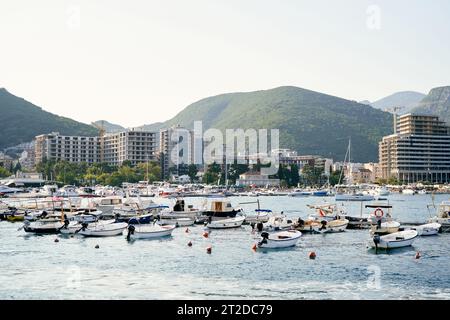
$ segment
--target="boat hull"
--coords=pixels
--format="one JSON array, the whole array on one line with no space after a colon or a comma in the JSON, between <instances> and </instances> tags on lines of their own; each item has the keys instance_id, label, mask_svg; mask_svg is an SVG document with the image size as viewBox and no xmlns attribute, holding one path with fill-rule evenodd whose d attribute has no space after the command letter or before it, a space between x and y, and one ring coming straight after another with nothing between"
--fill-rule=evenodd
<instances>
[{"instance_id":1,"label":"boat hull","mask_svg":"<svg viewBox=\"0 0 450 320\"><path fill-rule=\"evenodd\" d=\"M269 235L269 238L263 239L258 243L258 247L261 248L273 249L282 248L286 248L295 246L300 238L302 233L298 231L282 231L284 232L279 232Z\"/></svg>"},{"instance_id":2,"label":"boat hull","mask_svg":"<svg viewBox=\"0 0 450 320\"><path fill-rule=\"evenodd\" d=\"M80 234L87 237L99 237L116 236L121 235L128 225L125 223L113 223L113 224L98 226L93 227L95 228L89 228L89 226L85 229L80 231L79 234Z\"/></svg>"},{"instance_id":3,"label":"boat hull","mask_svg":"<svg viewBox=\"0 0 450 320\"><path fill-rule=\"evenodd\" d=\"M171 236L173 231L175 228L175 226L164 226L166 227L161 227L161 229L157 229L154 231L144 231L147 230L151 230L149 229L141 228L137 227L134 231L133 233L129 233L129 239L135 240L138 239L152 239L164 237Z\"/></svg>"},{"instance_id":4,"label":"boat hull","mask_svg":"<svg viewBox=\"0 0 450 320\"><path fill-rule=\"evenodd\" d=\"M207 227L211 229L221 229L236 228L241 227L245 219L245 217L237 217L239 218L234 218L221 220L213 221L207 224Z\"/></svg>"},{"instance_id":5,"label":"boat hull","mask_svg":"<svg viewBox=\"0 0 450 320\"><path fill-rule=\"evenodd\" d=\"M414 230L409 231L404 231L398 232L384 236L379 237L379 241L380 242L376 243L375 238L371 238L370 245L372 248L385 249L392 249L406 247L411 246L418 236L418 232Z\"/></svg>"}]
</instances>

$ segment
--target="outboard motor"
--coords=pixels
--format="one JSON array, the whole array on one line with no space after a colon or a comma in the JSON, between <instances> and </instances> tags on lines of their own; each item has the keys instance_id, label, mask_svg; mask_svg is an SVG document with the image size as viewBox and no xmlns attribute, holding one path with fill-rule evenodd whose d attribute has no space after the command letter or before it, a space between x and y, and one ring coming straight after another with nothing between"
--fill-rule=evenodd
<instances>
[{"instance_id":1,"label":"outboard motor","mask_svg":"<svg viewBox=\"0 0 450 320\"><path fill-rule=\"evenodd\" d=\"M127 240L130 240L130 236L134 234L135 230L135 226L133 225L129 225L128 227Z\"/></svg>"},{"instance_id":2,"label":"outboard motor","mask_svg":"<svg viewBox=\"0 0 450 320\"><path fill-rule=\"evenodd\" d=\"M378 244L380 243L381 239L380 240L380 235L376 235L373 237L373 241L375 245L375 247L376 253L378 250Z\"/></svg>"},{"instance_id":3,"label":"outboard motor","mask_svg":"<svg viewBox=\"0 0 450 320\"><path fill-rule=\"evenodd\" d=\"M301 218L299 217L297 222L299 227L303 227L305 223L305 221Z\"/></svg>"},{"instance_id":4,"label":"outboard motor","mask_svg":"<svg viewBox=\"0 0 450 320\"><path fill-rule=\"evenodd\" d=\"M263 224L262 222L258 222L256 226L258 232L262 232L263 230Z\"/></svg>"},{"instance_id":5,"label":"outboard motor","mask_svg":"<svg viewBox=\"0 0 450 320\"><path fill-rule=\"evenodd\" d=\"M325 228L326 230L327 221L323 220L321 222L321 226L319 230L320 231L324 230Z\"/></svg>"},{"instance_id":6,"label":"outboard motor","mask_svg":"<svg viewBox=\"0 0 450 320\"><path fill-rule=\"evenodd\" d=\"M262 239L258 244L258 246L261 246L262 244L266 244L269 237L269 233L267 232L262 232L261 235Z\"/></svg>"}]
</instances>

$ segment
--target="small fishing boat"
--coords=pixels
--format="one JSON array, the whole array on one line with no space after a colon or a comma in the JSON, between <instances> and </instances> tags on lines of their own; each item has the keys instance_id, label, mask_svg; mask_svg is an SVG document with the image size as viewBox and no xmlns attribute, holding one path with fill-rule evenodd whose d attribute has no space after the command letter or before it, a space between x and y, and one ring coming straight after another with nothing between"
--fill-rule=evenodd
<instances>
[{"instance_id":1,"label":"small fishing boat","mask_svg":"<svg viewBox=\"0 0 450 320\"><path fill-rule=\"evenodd\" d=\"M275 215L270 217L267 223L262 224L262 229L266 231L278 231L291 229L294 225L294 221L292 219L288 218L283 214L279 214L281 215Z\"/></svg>"},{"instance_id":2,"label":"small fishing boat","mask_svg":"<svg viewBox=\"0 0 450 320\"><path fill-rule=\"evenodd\" d=\"M64 226L58 231L62 234L75 234L79 232L83 227L83 223L81 223L76 221L72 221L64 220ZM92 226L104 224L112 224L116 222L115 219L109 219L107 220L98 220L97 222L89 223L88 225L92 227Z\"/></svg>"},{"instance_id":3,"label":"small fishing boat","mask_svg":"<svg viewBox=\"0 0 450 320\"><path fill-rule=\"evenodd\" d=\"M301 232L294 230L290 230L288 231L284 231L272 233L264 232L261 233L261 240L258 244L258 247L263 248L283 248L295 246L302 234Z\"/></svg>"},{"instance_id":4,"label":"small fishing boat","mask_svg":"<svg viewBox=\"0 0 450 320\"><path fill-rule=\"evenodd\" d=\"M128 223L118 222L120 223L105 224L89 225L85 223L84 222L82 228L79 232L80 235L87 236L95 237L116 236L122 234L124 230L128 227Z\"/></svg>"},{"instance_id":5,"label":"small fishing boat","mask_svg":"<svg viewBox=\"0 0 450 320\"><path fill-rule=\"evenodd\" d=\"M214 220L221 220L225 218L234 218L238 212L242 212L240 211L242 210L233 208L233 207L230 201L223 199L216 199L211 202L210 209L203 212L204 217L205 216L210 217Z\"/></svg>"},{"instance_id":6,"label":"small fishing boat","mask_svg":"<svg viewBox=\"0 0 450 320\"><path fill-rule=\"evenodd\" d=\"M372 234L389 234L398 232L400 227L400 223L392 220L393 221L380 222L380 223L376 225L372 225L370 230Z\"/></svg>"},{"instance_id":7,"label":"small fishing boat","mask_svg":"<svg viewBox=\"0 0 450 320\"><path fill-rule=\"evenodd\" d=\"M190 218L194 220L201 214L200 210L194 209L192 205L188 205L186 209L185 201L182 199L178 199L172 209L173 210L167 209L166 209L160 212L160 215L161 219L185 218Z\"/></svg>"},{"instance_id":8,"label":"small fishing boat","mask_svg":"<svg viewBox=\"0 0 450 320\"><path fill-rule=\"evenodd\" d=\"M129 225L128 227L127 240L142 239L149 239L163 237L167 236L171 236L172 232L176 227L173 225L163 226L156 224L152 224L148 225Z\"/></svg>"},{"instance_id":9,"label":"small fishing boat","mask_svg":"<svg viewBox=\"0 0 450 320\"><path fill-rule=\"evenodd\" d=\"M6 220L10 222L17 222L24 221L25 217L25 214L23 213L12 213L6 216Z\"/></svg>"},{"instance_id":10,"label":"small fishing boat","mask_svg":"<svg viewBox=\"0 0 450 320\"><path fill-rule=\"evenodd\" d=\"M266 209L255 209L254 213L245 214L245 219L244 223L247 224L256 224L261 222L263 223L268 222L269 219L272 212L272 210Z\"/></svg>"},{"instance_id":11,"label":"small fishing boat","mask_svg":"<svg viewBox=\"0 0 450 320\"><path fill-rule=\"evenodd\" d=\"M368 220L371 226L371 233L376 234L386 234L395 233L399 231L400 223L393 220L391 211L392 207L391 205L377 204L371 204L364 207L371 208L375 210L369 214Z\"/></svg>"},{"instance_id":12,"label":"small fishing boat","mask_svg":"<svg viewBox=\"0 0 450 320\"><path fill-rule=\"evenodd\" d=\"M414 241L418 236L418 232L415 230L408 230L404 231L397 232L382 236L378 235L374 235L369 243L370 247L378 249L380 248L385 249L390 249L411 246Z\"/></svg>"},{"instance_id":13,"label":"small fishing boat","mask_svg":"<svg viewBox=\"0 0 450 320\"><path fill-rule=\"evenodd\" d=\"M441 224L441 232L450 232L450 201L443 201L438 207L436 216L430 218L428 222L431 223L437 223Z\"/></svg>"},{"instance_id":14,"label":"small fishing boat","mask_svg":"<svg viewBox=\"0 0 450 320\"><path fill-rule=\"evenodd\" d=\"M239 216L237 217L219 220L212 220L212 219L208 222L206 226L211 229L221 229L236 228L241 227L245 219L245 216Z\"/></svg>"},{"instance_id":15,"label":"small fishing boat","mask_svg":"<svg viewBox=\"0 0 450 320\"><path fill-rule=\"evenodd\" d=\"M313 228L314 232L319 233L331 233L344 232L347 227L349 223L349 220L345 219L338 219L336 220L326 221L324 220L320 222L320 227L316 225Z\"/></svg>"},{"instance_id":16,"label":"small fishing boat","mask_svg":"<svg viewBox=\"0 0 450 320\"><path fill-rule=\"evenodd\" d=\"M52 220L47 221L43 220L32 222L30 222L26 220L24 223L23 229L27 232L31 233L48 234L53 234L58 233L60 229L64 226L64 223L60 221L56 221L52 219Z\"/></svg>"},{"instance_id":17,"label":"small fishing boat","mask_svg":"<svg viewBox=\"0 0 450 320\"><path fill-rule=\"evenodd\" d=\"M415 230L418 232L419 236L426 236L437 235L441 229L442 225L438 223L427 223L429 224L425 224L410 228L411 230Z\"/></svg>"}]
</instances>

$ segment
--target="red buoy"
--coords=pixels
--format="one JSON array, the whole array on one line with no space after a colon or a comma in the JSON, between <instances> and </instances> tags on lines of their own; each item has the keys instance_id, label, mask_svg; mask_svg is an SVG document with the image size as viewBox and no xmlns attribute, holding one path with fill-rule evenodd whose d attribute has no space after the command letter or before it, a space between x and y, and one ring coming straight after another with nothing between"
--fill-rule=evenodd
<instances>
[{"instance_id":1,"label":"red buoy","mask_svg":"<svg viewBox=\"0 0 450 320\"><path fill-rule=\"evenodd\" d=\"M209 234L208 232L204 232L203 235L203 237L208 238Z\"/></svg>"},{"instance_id":2,"label":"red buoy","mask_svg":"<svg viewBox=\"0 0 450 320\"><path fill-rule=\"evenodd\" d=\"M189 233L189 228L186 228L185 233Z\"/></svg>"},{"instance_id":3,"label":"red buoy","mask_svg":"<svg viewBox=\"0 0 450 320\"><path fill-rule=\"evenodd\" d=\"M258 245L254 244L253 243L252 250L256 251L257 247L257 246Z\"/></svg>"},{"instance_id":4,"label":"red buoy","mask_svg":"<svg viewBox=\"0 0 450 320\"><path fill-rule=\"evenodd\" d=\"M415 259L420 259L421 257L421 256L420 252L417 252L415 256Z\"/></svg>"},{"instance_id":5,"label":"red buoy","mask_svg":"<svg viewBox=\"0 0 450 320\"><path fill-rule=\"evenodd\" d=\"M315 259L316 257L316 253L313 251L309 253L309 258L311 259Z\"/></svg>"},{"instance_id":6,"label":"red buoy","mask_svg":"<svg viewBox=\"0 0 450 320\"><path fill-rule=\"evenodd\" d=\"M206 250L208 254L211 254L212 250L212 247L210 246L208 246Z\"/></svg>"}]
</instances>

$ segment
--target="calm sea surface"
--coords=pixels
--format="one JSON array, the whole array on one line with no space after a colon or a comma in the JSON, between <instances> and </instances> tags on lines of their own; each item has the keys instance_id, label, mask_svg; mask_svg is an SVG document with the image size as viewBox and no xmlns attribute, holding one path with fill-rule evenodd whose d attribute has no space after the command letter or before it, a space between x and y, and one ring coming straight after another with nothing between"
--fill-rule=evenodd
<instances>
[{"instance_id":1,"label":"calm sea surface","mask_svg":"<svg viewBox=\"0 0 450 320\"><path fill-rule=\"evenodd\" d=\"M139 240L127 243L125 236L102 238L65 237L56 235L33 235L17 230L22 224L18 223L0 222L0 298L5 299L450 299L450 234L418 238L411 248L398 249L389 253L376 254L366 247L369 235L367 230L351 230L338 234L314 235L303 235L296 247L289 249L254 252L251 248L257 240L248 225L238 229L212 231L209 238L203 238L203 226L192 226L187 234L184 228L175 229L172 237L161 240ZM402 222L426 221L430 216L426 206L431 202L431 195L390 195L389 199L394 208L392 214ZM305 216L312 212L305 205L329 201L333 202L334 198L259 197L261 207L284 212L292 217ZM231 197L233 205L253 210L256 205L238 205L255 199L250 197ZM344 203L349 213L360 214L360 203ZM197 198L186 198L187 204L199 205L205 200ZM315 251L318 256L314 261L307 258L310 251ZM436 196L436 203L449 199L448 195ZM155 199L156 203L171 203L166 199ZM417 261L414 257L418 250L423 257ZM206 254L206 248L212 245L212 254ZM189 241L193 243L192 247L186 246Z\"/></svg>"}]
</instances>

